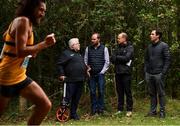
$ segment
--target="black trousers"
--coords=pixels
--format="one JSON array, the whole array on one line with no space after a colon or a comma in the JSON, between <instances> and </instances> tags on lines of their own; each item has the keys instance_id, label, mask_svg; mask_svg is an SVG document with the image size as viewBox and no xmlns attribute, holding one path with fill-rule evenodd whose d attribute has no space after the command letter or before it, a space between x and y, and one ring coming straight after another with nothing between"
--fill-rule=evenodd
<instances>
[{"instance_id":1,"label":"black trousers","mask_svg":"<svg viewBox=\"0 0 180 126\"><path fill-rule=\"evenodd\" d=\"M133 107L133 102L131 88L131 75L127 74L117 74L115 75L116 83L116 88L118 96L118 111L123 111L124 103L124 95L126 95L126 110L128 111L132 111Z\"/></svg>"},{"instance_id":2,"label":"black trousers","mask_svg":"<svg viewBox=\"0 0 180 126\"><path fill-rule=\"evenodd\" d=\"M81 97L83 86L83 81L79 82L67 82L66 85L67 83L66 88L66 99L65 97L66 102L70 103L70 115L73 117L77 116L77 110L79 102L79 101Z\"/></svg>"},{"instance_id":3,"label":"black trousers","mask_svg":"<svg viewBox=\"0 0 180 126\"><path fill-rule=\"evenodd\" d=\"M150 99L151 104L150 111L152 112L156 112L158 99L159 97L160 111L165 111L165 90L164 79L162 74L157 74L153 75L148 73L146 73L146 81L148 85L148 89L151 100Z\"/></svg>"}]
</instances>

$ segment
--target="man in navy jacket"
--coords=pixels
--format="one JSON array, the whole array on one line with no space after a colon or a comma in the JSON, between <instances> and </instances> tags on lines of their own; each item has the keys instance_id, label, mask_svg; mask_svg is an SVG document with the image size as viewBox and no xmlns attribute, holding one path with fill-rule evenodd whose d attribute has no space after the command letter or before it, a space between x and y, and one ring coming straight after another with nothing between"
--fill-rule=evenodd
<instances>
[{"instance_id":1,"label":"man in navy jacket","mask_svg":"<svg viewBox=\"0 0 180 126\"><path fill-rule=\"evenodd\" d=\"M148 47L145 54L145 78L148 85L150 97L151 97L151 101L150 99L151 104L150 111L147 115L148 116L153 116L157 114L156 110L157 108L157 99L159 98L160 110L160 118L165 118L165 92L164 77L167 72L168 69L170 64L170 54L168 44L165 44L167 43L161 41L162 34L163 33L158 30L152 30L151 35L150 33L150 38L152 42ZM158 98L157 97L158 94Z\"/></svg>"}]
</instances>

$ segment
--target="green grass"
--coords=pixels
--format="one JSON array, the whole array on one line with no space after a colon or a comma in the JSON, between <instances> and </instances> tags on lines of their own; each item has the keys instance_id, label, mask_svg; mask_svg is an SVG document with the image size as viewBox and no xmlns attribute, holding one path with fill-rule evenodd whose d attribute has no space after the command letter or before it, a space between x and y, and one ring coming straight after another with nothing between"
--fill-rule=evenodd
<instances>
[{"instance_id":1,"label":"green grass","mask_svg":"<svg viewBox=\"0 0 180 126\"><path fill-rule=\"evenodd\" d=\"M157 116L158 117L144 117L144 115L148 112L149 108L149 99L134 99L134 108L132 117L127 117L125 116L125 112L120 116L114 116L115 111L116 113L116 109L115 105L111 107L112 102L106 105L107 106L108 106L107 110L104 115L101 115L89 116L89 107L87 103L85 105L82 101L81 103L78 112L81 117L82 118L78 121L70 120L69 121L65 123L61 123L55 120L55 109L53 109L46 119L43 121L42 125L56 126L63 125L67 126L84 125L82 126L89 125L110 125L108 126L115 125L180 125L180 101L178 100L167 99L166 112L166 117L165 119L161 119ZM2 118L0 122L0 124L6 125L25 125L26 123L26 118L27 118L29 114L24 115L26 116L20 116L7 120L7 115Z\"/></svg>"}]
</instances>

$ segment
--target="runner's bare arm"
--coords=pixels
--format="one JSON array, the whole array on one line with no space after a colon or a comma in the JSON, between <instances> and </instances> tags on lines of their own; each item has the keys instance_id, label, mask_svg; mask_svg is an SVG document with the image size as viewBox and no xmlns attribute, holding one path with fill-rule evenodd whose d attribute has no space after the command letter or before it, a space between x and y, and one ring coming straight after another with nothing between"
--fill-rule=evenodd
<instances>
[{"instance_id":1,"label":"runner's bare arm","mask_svg":"<svg viewBox=\"0 0 180 126\"><path fill-rule=\"evenodd\" d=\"M16 24L17 22L15 29L15 35L16 49L16 53L18 57L24 57L28 55L35 55L40 51L43 49L44 49L50 46L55 44L56 40L55 39L54 34L47 35L45 39L41 42L33 46L26 46L27 41L32 32L31 31L32 27L30 23L28 18L24 17L20 17L22 18L17 19Z\"/></svg>"}]
</instances>

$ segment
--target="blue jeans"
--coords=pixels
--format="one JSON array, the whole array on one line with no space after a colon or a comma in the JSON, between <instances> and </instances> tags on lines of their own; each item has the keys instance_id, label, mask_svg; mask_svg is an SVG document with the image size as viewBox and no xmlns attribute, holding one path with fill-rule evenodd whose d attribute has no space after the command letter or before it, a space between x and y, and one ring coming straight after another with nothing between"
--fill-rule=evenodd
<instances>
[{"instance_id":1,"label":"blue jeans","mask_svg":"<svg viewBox=\"0 0 180 126\"><path fill-rule=\"evenodd\" d=\"M98 110L104 110L104 95L105 79L105 75L103 74L96 74L98 75L94 75L90 77L89 84L90 93L91 101L91 108L92 112L96 112ZM97 83L98 91L98 96L96 96L96 85Z\"/></svg>"}]
</instances>

